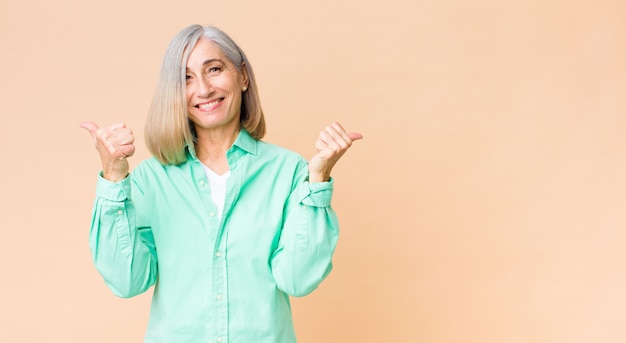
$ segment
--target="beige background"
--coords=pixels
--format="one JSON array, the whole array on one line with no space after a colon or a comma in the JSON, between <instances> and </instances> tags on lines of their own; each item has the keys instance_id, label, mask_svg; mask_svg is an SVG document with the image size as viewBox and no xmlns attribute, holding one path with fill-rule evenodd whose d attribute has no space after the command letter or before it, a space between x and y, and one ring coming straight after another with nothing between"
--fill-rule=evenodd
<instances>
[{"instance_id":1,"label":"beige background","mask_svg":"<svg viewBox=\"0 0 626 343\"><path fill-rule=\"evenodd\" d=\"M316 293L293 302L297 333L302 343L327 342L626 342L626 94L626 3L621 0L496 0L390 1L376 2L325 0L299 4L289 1L230 1L100 0L1 0L0 5L0 194L0 342L141 342L147 321L150 293L128 300L113 297L91 264L87 238L99 161L88 134L77 127L82 119L105 124L124 121L138 133L138 151L134 163L148 156L142 137L143 125L165 46L177 31L190 23L215 24L231 34L247 53L255 69L269 126L268 140L310 156L318 131L333 119L365 135L337 167L334 205L343 226L333 273Z\"/></svg>"}]
</instances>

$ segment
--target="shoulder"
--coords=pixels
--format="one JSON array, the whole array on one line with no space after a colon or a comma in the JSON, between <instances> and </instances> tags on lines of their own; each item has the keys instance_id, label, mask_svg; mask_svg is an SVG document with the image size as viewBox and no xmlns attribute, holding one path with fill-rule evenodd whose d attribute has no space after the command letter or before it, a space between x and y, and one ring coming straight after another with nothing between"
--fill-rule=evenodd
<instances>
[{"instance_id":1,"label":"shoulder","mask_svg":"<svg viewBox=\"0 0 626 343\"><path fill-rule=\"evenodd\" d=\"M298 164L302 163L306 163L306 160L299 154L293 151L275 144L259 140L258 143L257 155L270 159L273 159L283 161L291 161Z\"/></svg>"},{"instance_id":2,"label":"shoulder","mask_svg":"<svg viewBox=\"0 0 626 343\"><path fill-rule=\"evenodd\" d=\"M303 157L297 153L293 151L278 145L264 141L260 140L258 142L258 153L262 155L271 155L289 158L299 159L303 159Z\"/></svg>"},{"instance_id":3,"label":"shoulder","mask_svg":"<svg viewBox=\"0 0 626 343\"><path fill-rule=\"evenodd\" d=\"M145 173L150 171L159 170L166 168L167 168L167 165L164 165L158 161L159 160L154 157L152 157L142 161L134 168L133 173Z\"/></svg>"},{"instance_id":4,"label":"shoulder","mask_svg":"<svg viewBox=\"0 0 626 343\"><path fill-rule=\"evenodd\" d=\"M161 177L165 176L170 173L175 169L180 169L181 166L186 165L189 161L184 162L180 165L176 166L174 165L162 164L156 157L151 157L141 162L132 171L131 175L137 179L157 179Z\"/></svg>"}]
</instances>

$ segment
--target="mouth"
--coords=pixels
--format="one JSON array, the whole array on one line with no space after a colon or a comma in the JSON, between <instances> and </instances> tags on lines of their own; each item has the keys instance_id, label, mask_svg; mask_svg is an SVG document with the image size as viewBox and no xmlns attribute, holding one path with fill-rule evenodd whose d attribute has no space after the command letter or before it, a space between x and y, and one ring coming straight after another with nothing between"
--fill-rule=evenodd
<instances>
[{"instance_id":1,"label":"mouth","mask_svg":"<svg viewBox=\"0 0 626 343\"><path fill-rule=\"evenodd\" d=\"M200 109L200 110L209 111L213 109L219 105L223 100L223 98L218 98L220 99L216 99L209 102L201 103L195 105L194 107Z\"/></svg>"}]
</instances>

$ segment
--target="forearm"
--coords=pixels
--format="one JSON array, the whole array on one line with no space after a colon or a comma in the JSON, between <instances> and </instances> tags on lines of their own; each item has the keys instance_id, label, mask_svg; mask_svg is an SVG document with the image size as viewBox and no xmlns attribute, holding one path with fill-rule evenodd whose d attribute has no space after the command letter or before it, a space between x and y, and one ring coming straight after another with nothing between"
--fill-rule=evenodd
<instances>
[{"instance_id":1,"label":"forearm","mask_svg":"<svg viewBox=\"0 0 626 343\"><path fill-rule=\"evenodd\" d=\"M332 258L338 239L338 222L335 214L330 205L330 194L322 195L318 194L307 197L302 201L291 205L285 216L285 220L278 247L272 259L272 269L277 287L292 296L303 296L315 290L331 271L332 267ZM323 189L322 192L332 192L332 184L330 189Z\"/></svg>"},{"instance_id":2,"label":"forearm","mask_svg":"<svg viewBox=\"0 0 626 343\"><path fill-rule=\"evenodd\" d=\"M104 278L105 282L115 295L122 297L130 297L144 292L155 282L157 268L155 247L151 243L151 233L149 229L140 230L137 225L135 207L132 201L110 194L101 194L106 196L98 196L95 202L89 240L92 255L96 268ZM99 193L105 193L102 189L111 191L106 182L103 188L99 183Z\"/></svg>"}]
</instances>

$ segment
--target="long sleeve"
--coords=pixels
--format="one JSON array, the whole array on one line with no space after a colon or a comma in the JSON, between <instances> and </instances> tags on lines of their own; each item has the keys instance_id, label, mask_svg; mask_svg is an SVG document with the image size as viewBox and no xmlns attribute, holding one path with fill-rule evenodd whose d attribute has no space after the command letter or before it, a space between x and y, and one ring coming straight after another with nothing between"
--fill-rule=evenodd
<instances>
[{"instance_id":1,"label":"long sleeve","mask_svg":"<svg viewBox=\"0 0 626 343\"><path fill-rule=\"evenodd\" d=\"M119 296L129 297L140 293L155 285L145 342L252 342L259 343L296 342L289 296L303 296L317 288L332 269L332 258L338 238L338 222L330 206L334 182L308 183L308 162L294 152L254 139L244 129L226 154L230 171L226 184L223 213L220 217L213 198L214 192L203 165L197 158L193 149L187 149L188 160L178 165L163 165L154 157L137 165L128 179L115 183L99 179L90 242L95 264L110 289Z\"/></svg>"},{"instance_id":2,"label":"long sleeve","mask_svg":"<svg viewBox=\"0 0 626 343\"><path fill-rule=\"evenodd\" d=\"M338 239L338 223L336 215L330 206L333 188L333 179L328 182L312 183L305 181L298 184L290 196L285 210L284 223L277 248L272 257L271 263L273 276L279 289L292 296L304 296L315 290L331 271L332 267L332 258Z\"/></svg>"},{"instance_id":3,"label":"long sleeve","mask_svg":"<svg viewBox=\"0 0 626 343\"><path fill-rule=\"evenodd\" d=\"M155 283L157 272L157 257L151 228L137 215L136 204L143 199L143 190L130 177L117 183L106 180L100 176L98 180L89 239L89 243L96 268L103 277L107 285L116 296L123 297L131 297L142 293ZM134 201L131 197L131 182L133 191Z\"/></svg>"}]
</instances>

